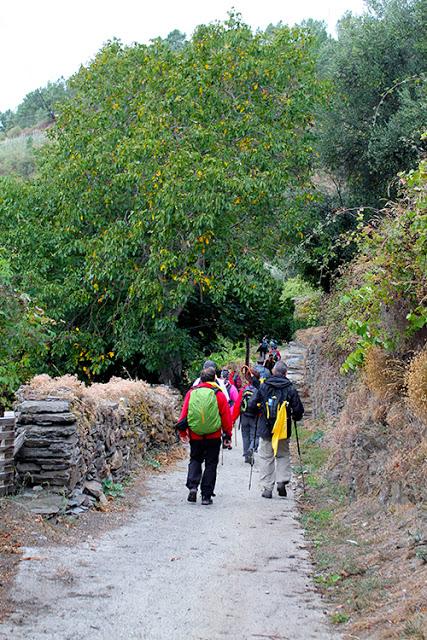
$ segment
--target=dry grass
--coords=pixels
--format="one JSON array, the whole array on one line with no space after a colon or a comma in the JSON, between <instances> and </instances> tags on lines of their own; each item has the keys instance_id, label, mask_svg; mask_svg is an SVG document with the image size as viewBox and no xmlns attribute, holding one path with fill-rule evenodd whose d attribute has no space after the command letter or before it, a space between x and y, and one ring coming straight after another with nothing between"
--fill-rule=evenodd
<instances>
[{"instance_id":1,"label":"dry grass","mask_svg":"<svg viewBox=\"0 0 427 640\"><path fill-rule=\"evenodd\" d=\"M427 348L414 357L409 366L406 377L407 395L408 404L415 415L427 424Z\"/></svg>"},{"instance_id":2,"label":"dry grass","mask_svg":"<svg viewBox=\"0 0 427 640\"><path fill-rule=\"evenodd\" d=\"M106 384L97 383L87 386L75 376L66 375L61 377L53 378L45 374L34 377L28 385L21 387L17 395L18 401L57 398L70 400L73 413L77 416L79 435L85 442L90 438L93 429L99 421L103 422L108 421L112 424L119 424L125 415L130 428L125 434L138 448L140 428L147 433L151 446L169 441L178 417L180 397L178 392L164 385L151 385L143 381L135 381L114 377Z\"/></svg>"},{"instance_id":3,"label":"dry grass","mask_svg":"<svg viewBox=\"0 0 427 640\"><path fill-rule=\"evenodd\" d=\"M392 356L379 347L372 347L367 353L365 357L364 370L364 380L369 389L375 393L378 397L385 399L390 399L402 393L405 383L405 367L402 361Z\"/></svg>"},{"instance_id":4,"label":"dry grass","mask_svg":"<svg viewBox=\"0 0 427 640\"><path fill-rule=\"evenodd\" d=\"M51 397L66 399L83 406L86 412L92 413L105 402L117 402L127 409L143 411L144 406L148 424L156 424L166 419L175 420L177 407L180 396L175 390L163 385L151 385L143 381L135 381L114 377L107 383L97 383L87 386L75 376L67 375L61 377L51 378L47 373L33 378L28 385L21 387L18 393L18 400L33 400Z\"/></svg>"},{"instance_id":5,"label":"dry grass","mask_svg":"<svg viewBox=\"0 0 427 640\"><path fill-rule=\"evenodd\" d=\"M42 374L34 377L29 384L21 387L17 394L19 400L32 400L43 399L49 396L64 399L82 398L85 392L86 388L85 384L78 380L77 376L65 375L60 377L52 378L46 374Z\"/></svg>"}]
</instances>

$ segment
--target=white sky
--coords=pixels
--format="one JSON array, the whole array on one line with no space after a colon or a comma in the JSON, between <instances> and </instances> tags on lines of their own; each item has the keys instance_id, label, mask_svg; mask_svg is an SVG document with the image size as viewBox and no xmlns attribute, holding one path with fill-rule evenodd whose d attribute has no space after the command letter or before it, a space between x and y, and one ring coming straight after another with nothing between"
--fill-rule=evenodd
<instances>
[{"instance_id":1,"label":"white sky","mask_svg":"<svg viewBox=\"0 0 427 640\"><path fill-rule=\"evenodd\" d=\"M364 8L363 0L139 0L2 0L0 14L0 59L2 63L0 87L0 111L15 108L27 93L62 76L68 77L93 58L104 42L114 37L121 39L124 43L145 42L157 36L165 37L169 32L176 28L190 35L198 24L225 19L229 9L233 6L241 13L245 22L256 28L279 22L293 24L309 17L325 20L332 33L337 20L348 10L359 14Z\"/></svg>"}]
</instances>

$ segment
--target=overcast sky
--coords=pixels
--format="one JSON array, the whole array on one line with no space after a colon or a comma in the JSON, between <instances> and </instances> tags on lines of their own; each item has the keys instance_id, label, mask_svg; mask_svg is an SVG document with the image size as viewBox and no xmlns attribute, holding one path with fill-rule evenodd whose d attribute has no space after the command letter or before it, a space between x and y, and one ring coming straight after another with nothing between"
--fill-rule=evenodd
<instances>
[{"instance_id":1,"label":"overcast sky","mask_svg":"<svg viewBox=\"0 0 427 640\"><path fill-rule=\"evenodd\" d=\"M0 49L1 73L0 111L16 107L27 93L62 76L67 78L90 60L106 40L116 37L126 43L145 42L156 36L165 36L176 28L189 35L198 24L225 19L229 9L233 6L242 13L244 21L256 28L263 28L270 23L282 22L292 24L308 17L325 20L332 33L337 20L348 10L359 14L364 8L363 0L117 0L8 0L1 3L0 22Z\"/></svg>"}]
</instances>

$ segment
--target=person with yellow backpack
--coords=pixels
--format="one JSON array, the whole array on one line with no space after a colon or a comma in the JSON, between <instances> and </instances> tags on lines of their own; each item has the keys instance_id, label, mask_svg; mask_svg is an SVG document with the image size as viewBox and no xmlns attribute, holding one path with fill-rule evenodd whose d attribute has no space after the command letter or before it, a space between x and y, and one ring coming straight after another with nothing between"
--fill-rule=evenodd
<instances>
[{"instance_id":1,"label":"person with yellow backpack","mask_svg":"<svg viewBox=\"0 0 427 640\"><path fill-rule=\"evenodd\" d=\"M287 367L284 361L279 360L272 370L272 375L261 385L256 394L250 401L249 409L258 411L257 434L259 438L258 457L260 464L260 483L263 488L262 497L267 498L272 498L275 484L279 496L286 497L287 493L286 486L289 482L291 477L291 466L289 444L291 433L292 420L300 421L304 413L304 408L297 391L291 381L286 377Z\"/></svg>"}]
</instances>

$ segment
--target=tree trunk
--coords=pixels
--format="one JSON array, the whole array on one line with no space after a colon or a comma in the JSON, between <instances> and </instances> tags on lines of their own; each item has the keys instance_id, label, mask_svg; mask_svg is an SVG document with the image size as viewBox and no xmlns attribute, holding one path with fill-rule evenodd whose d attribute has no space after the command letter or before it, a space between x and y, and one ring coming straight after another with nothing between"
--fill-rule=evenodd
<instances>
[{"instance_id":1,"label":"tree trunk","mask_svg":"<svg viewBox=\"0 0 427 640\"><path fill-rule=\"evenodd\" d=\"M245 338L246 345L246 349L245 362L246 366L249 366L250 358L250 343L249 336L246 335Z\"/></svg>"}]
</instances>

